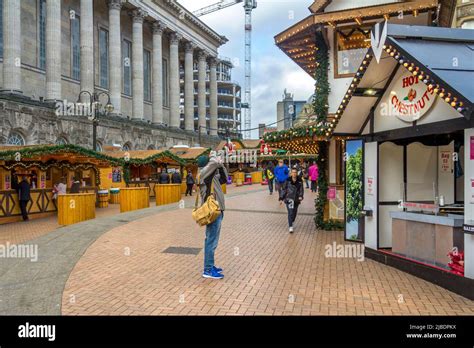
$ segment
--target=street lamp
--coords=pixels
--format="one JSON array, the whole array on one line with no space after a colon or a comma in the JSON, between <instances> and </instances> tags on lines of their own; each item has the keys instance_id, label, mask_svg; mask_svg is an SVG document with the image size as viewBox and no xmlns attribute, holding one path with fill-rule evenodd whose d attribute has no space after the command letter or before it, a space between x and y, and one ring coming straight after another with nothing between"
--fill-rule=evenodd
<instances>
[{"instance_id":1,"label":"street lamp","mask_svg":"<svg viewBox=\"0 0 474 348\"><path fill-rule=\"evenodd\" d=\"M89 97L90 103L89 102L91 115L88 118L92 120L93 126L93 150L97 152L97 127L99 123L99 110L101 106L100 99L100 95L107 95L107 103L104 107L105 113L106 114L113 112L114 108L110 101L110 96L106 91L96 93L92 93L88 91L84 90L79 93L77 104L81 102L81 96L86 93Z\"/></svg>"}]
</instances>

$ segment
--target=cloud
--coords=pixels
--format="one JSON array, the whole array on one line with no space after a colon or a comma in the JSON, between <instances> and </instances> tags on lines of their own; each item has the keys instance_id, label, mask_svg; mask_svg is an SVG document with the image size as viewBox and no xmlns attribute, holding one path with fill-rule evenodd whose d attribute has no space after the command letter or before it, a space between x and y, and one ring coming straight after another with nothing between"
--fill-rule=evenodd
<instances>
[{"instance_id":1,"label":"cloud","mask_svg":"<svg viewBox=\"0 0 474 348\"><path fill-rule=\"evenodd\" d=\"M252 127L257 127L259 123L271 123L276 122L276 103L282 99L282 95L285 88L295 96L295 100L307 100L314 91L314 80L281 51L274 43L274 36L309 15L308 7L312 4L312 0L257 0L258 7L252 13L253 32L252 37ZM219 54L229 58L238 63L232 72L234 80L238 81L243 89L245 80L244 61L244 26L245 20L243 4L238 4L201 17L203 21L221 35L225 35L229 39L228 43L219 49ZM191 11L216 3L219 0L178 0L181 4ZM258 131L253 131L252 136L257 137Z\"/></svg>"}]
</instances>

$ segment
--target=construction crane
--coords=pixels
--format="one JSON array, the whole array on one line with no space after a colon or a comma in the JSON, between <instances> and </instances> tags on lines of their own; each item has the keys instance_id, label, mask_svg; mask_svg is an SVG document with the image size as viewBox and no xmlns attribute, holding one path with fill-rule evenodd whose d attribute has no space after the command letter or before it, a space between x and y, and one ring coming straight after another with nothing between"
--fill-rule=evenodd
<instances>
[{"instance_id":1,"label":"construction crane","mask_svg":"<svg viewBox=\"0 0 474 348\"><path fill-rule=\"evenodd\" d=\"M195 16L199 17L243 2L244 4L245 18L245 76L244 97L244 101L241 105L241 109L244 109L244 126L245 132L244 137L248 139L251 137L251 68L252 28L252 10L257 7L257 0L222 0L217 3L202 8L193 12Z\"/></svg>"}]
</instances>

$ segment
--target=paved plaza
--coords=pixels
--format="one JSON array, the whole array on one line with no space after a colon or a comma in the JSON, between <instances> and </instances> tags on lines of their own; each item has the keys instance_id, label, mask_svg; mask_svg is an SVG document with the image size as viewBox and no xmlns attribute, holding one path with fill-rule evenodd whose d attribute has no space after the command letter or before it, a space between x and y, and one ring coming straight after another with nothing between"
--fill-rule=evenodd
<instances>
[{"instance_id":1,"label":"paved plaza","mask_svg":"<svg viewBox=\"0 0 474 348\"><path fill-rule=\"evenodd\" d=\"M4 259L0 265L1 314L126 315L410 315L437 315L474 314L474 302L423 280L369 259L359 261L355 258L330 258L325 256L325 246L334 242L344 244L342 232L317 231L314 225L314 196L308 189L297 220L294 234L288 234L286 208L278 204L276 195L270 196L263 186L255 185L248 187L229 187L220 241L216 254L216 264L224 269L225 278L221 280L202 279L204 228L198 228L190 216L195 197L187 197L185 208L174 205L150 208L122 214L114 207L96 219L67 227L55 228L53 218L1 226L0 237L5 242L6 234L16 230L16 240L39 245L39 262L22 259ZM45 233L30 232L38 224Z\"/></svg>"}]
</instances>

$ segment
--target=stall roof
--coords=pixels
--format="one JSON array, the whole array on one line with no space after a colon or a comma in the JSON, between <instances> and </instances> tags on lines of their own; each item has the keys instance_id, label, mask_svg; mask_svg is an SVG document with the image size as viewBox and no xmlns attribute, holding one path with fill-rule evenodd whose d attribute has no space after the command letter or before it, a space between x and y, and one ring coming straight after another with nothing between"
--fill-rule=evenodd
<instances>
[{"instance_id":1,"label":"stall roof","mask_svg":"<svg viewBox=\"0 0 474 348\"><path fill-rule=\"evenodd\" d=\"M159 162L171 164L175 164L184 165L185 161L178 156L168 150L131 150L129 151L114 151L106 152L106 154L114 158L129 161L129 163L137 165L146 164L154 162Z\"/></svg>"},{"instance_id":2,"label":"stall roof","mask_svg":"<svg viewBox=\"0 0 474 348\"><path fill-rule=\"evenodd\" d=\"M388 24L385 47L379 64L373 57L373 50L369 49L366 57L359 68L359 76L354 78L337 111L337 117L333 122L334 134L361 134L366 123L371 110L378 102L388 87L399 66L403 66L408 70L411 66L424 74L418 76L429 76L429 80L423 79L424 83L434 86L438 85L445 89L445 93L450 93L459 101L451 106L467 118L473 114L474 92L474 84L468 81L474 81L474 31L466 29L456 29L420 26L412 26ZM381 77L387 77L383 81ZM462 102L462 108L458 102ZM371 91L375 93L365 93Z\"/></svg>"},{"instance_id":3,"label":"stall roof","mask_svg":"<svg viewBox=\"0 0 474 348\"><path fill-rule=\"evenodd\" d=\"M313 13L299 22L276 35L274 38L276 45L307 73L313 77L317 64L314 59L317 48L317 42L315 33L322 30L325 26L336 26L340 24L354 23L358 21L362 22L377 19L382 19L386 16L398 16L401 10L403 13L416 10L418 13L430 11L435 11L440 5L440 18L442 19L441 26L450 26L451 22L452 12L455 0L410 0L402 2L396 2L329 12L323 12L324 8L332 1L315 1L309 8ZM451 15L445 15L447 11Z\"/></svg>"},{"instance_id":4,"label":"stall roof","mask_svg":"<svg viewBox=\"0 0 474 348\"><path fill-rule=\"evenodd\" d=\"M98 165L104 166L110 163L119 163L120 161L113 157L103 153L97 152L72 144L61 145L47 144L41 145L12 146L8 145L0 145L0 160L5 161L10 161L17 160L17 155L20 154L21 160L38 160L45 162L50 160L65 161L76 163L83 162L92 162Z\"/></svg>"},{"instance_id":5,"label":"stall roof","mask_svg":"<svg viewBox=\"0 0 474 348\"><path fill-rule=\"evenodd\" d=\"M195 160L200 156L208 153L210 150L209 148L199 147L195 147L191 148L171 148L169 151L180 158L184 160L189 161Z\"/></svg>"},{"instance_id":6,"label":"stall roof","mask_svg":"<svg viewBox=\"0 0 474 348\"><path fill-rule=\"evenodd\" d=\"M231 139L232 142L236 142L240 144L242 147L242 149L256 149L260 147L261 143L261 139L248 139L244 140L238 139ZM222 150L227 142L223 140L216 146L216 150Z\"/></svg>"}]
</instances>

